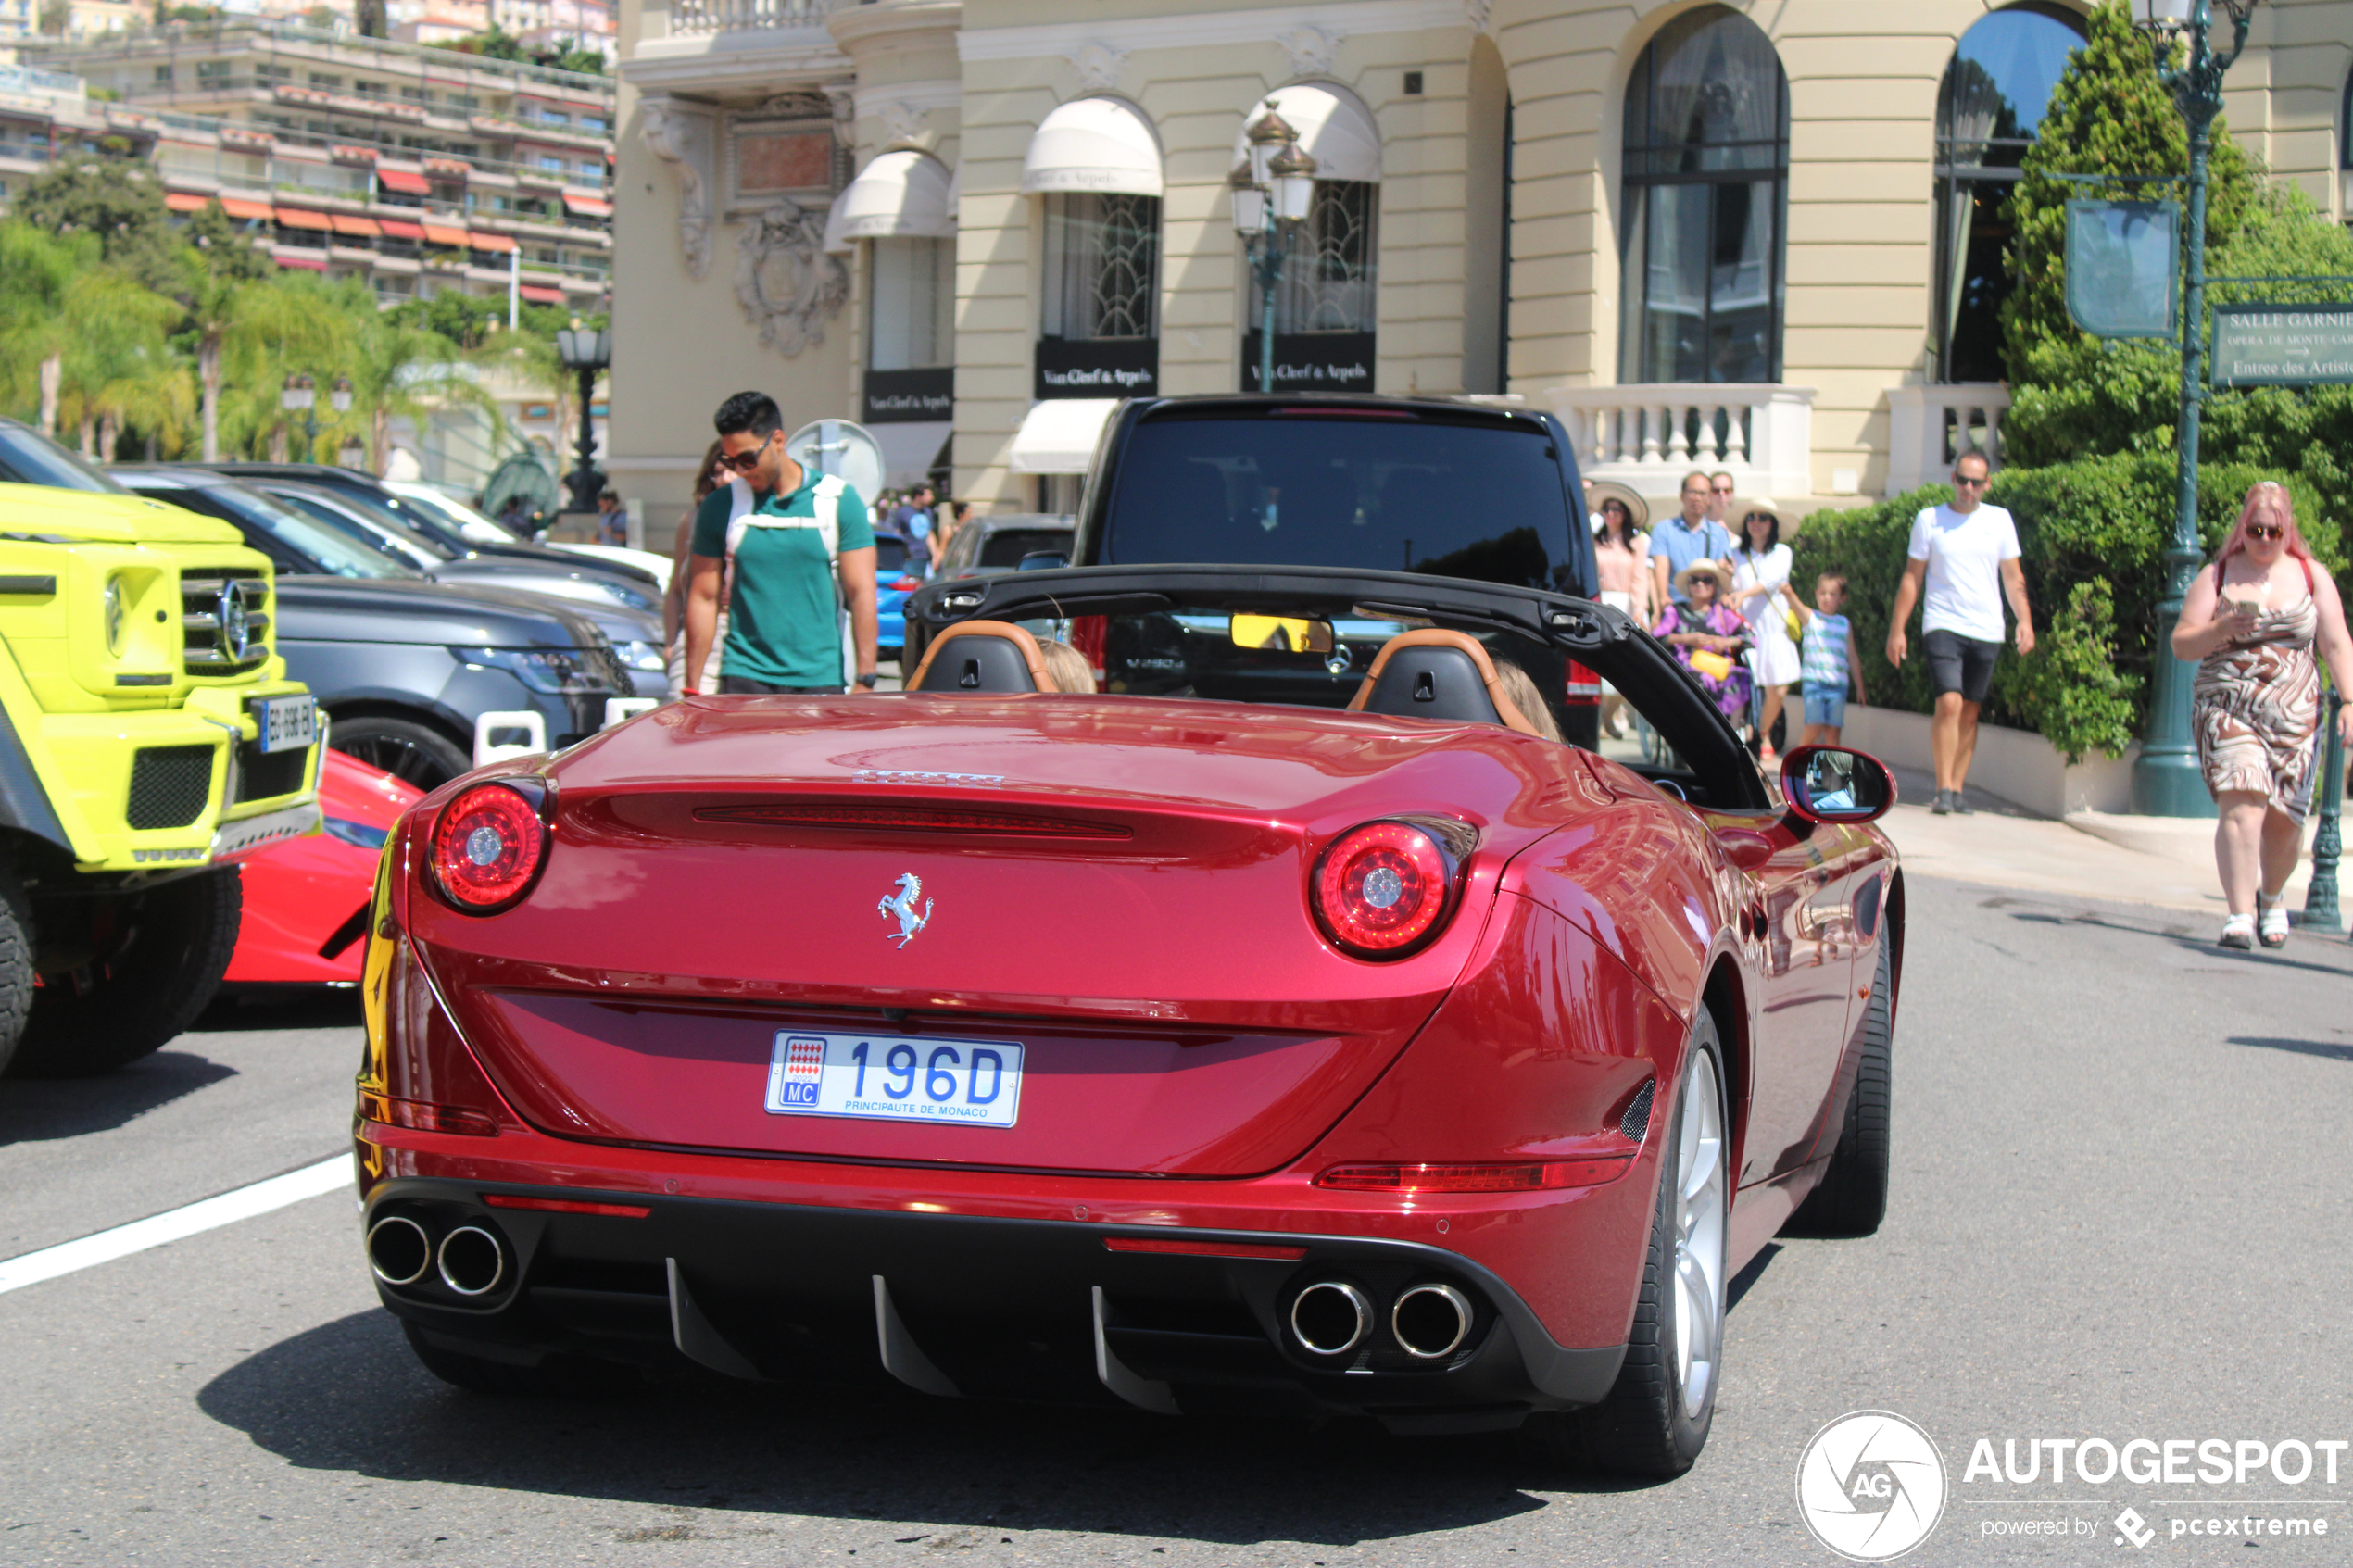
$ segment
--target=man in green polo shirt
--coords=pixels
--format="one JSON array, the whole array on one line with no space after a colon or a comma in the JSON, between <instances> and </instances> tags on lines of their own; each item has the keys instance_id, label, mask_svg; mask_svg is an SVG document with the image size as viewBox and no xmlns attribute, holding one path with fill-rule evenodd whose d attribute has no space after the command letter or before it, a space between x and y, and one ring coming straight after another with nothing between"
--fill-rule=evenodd
<instances>
[{"instance_id":1,"label":"man in green polo shirt","mask_svg":"<svg viewBox=\"0 0 2353 1568\"><path fill-rule=\"evenodd\" d=\"M811 474L786 454L780 410L768 395L749 391L728 397L715 415L723 461L741 478L714 491L698 509L690 552L685 621L686 695L695 695L715 635L724 573L729 582L727 636L722 652L719 690L726 695L842 693L845 688L845 646L841 617L846 607L858 686L871 690L877 680L876 554L865 502L839 480Z\"/></svg>"}]
</instances>

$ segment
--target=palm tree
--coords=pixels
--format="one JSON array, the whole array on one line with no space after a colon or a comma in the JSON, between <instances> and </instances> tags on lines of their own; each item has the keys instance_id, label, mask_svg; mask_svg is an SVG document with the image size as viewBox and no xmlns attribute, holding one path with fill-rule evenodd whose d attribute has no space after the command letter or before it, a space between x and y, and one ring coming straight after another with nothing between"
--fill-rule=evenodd
<instances>
[{"instance_id":1,"label":"palm tree","mask_svg":"<svg viewBox=\"0 0 2353 1568\"><path fill-rule=\"evenodd\" d=\"M76 278L98 266L99 244L93 235L57 236L19 220L0 221L0 391L12 408L38 399L38 422L44 433L54 436L57 428L64 357L76 337L66 297Z\"/></svg>"},{"instance_id":2,"label":"palm tree","mask_svg":"<svg viewBox=\"0 0 2353 1568\"><path fill-rule=\"evenodd\" d=\"M334 433L338 445L346 433L362 438L367 446L371 472L383 473L389 455L390 427L395 420L422 420L435 408L456 405L480 408L496 416L497 405L477 381L459 348L438 332L377 310L371 293L355 279L336 285L342 303L354 320L355 332L339 363L352 383L352 408Z\"/></svg>"},{"instance_id":3,"label":"palm tree","mask_svg":"<svg viewBox=\"0 0 2353 1568\"><path fill-rule=\"evenodd\" d=\"M289 428L279 399L284 378L296 370L333 380L332 367L346 360L361 324L351 314L342 292L320 279L303 276L265 280L237 286L220 339L215 401L220 423L230 431L233 445L248 453L266 440L283 438ZM371 300L366 306L371 318L375 313Z\"/></svg>"},{"instance_id":4,"label":"palm tree","mask_svg":"<svg viewBox=\"0 0 2353 1568\"><path fill-rule=\"evenodd\" d=\"M184 418L186 370L177 363L165 334L182 313L177 302L145 287L124 271L103 266L76 273L64 291L64 314L75 330L62 357L58 380L58 411L80 427L83 455L102 459L113 457L114 436L127 417L139 419L151 434L163 433L176 445L181 419Z\"/></svg>"}]
</instances>

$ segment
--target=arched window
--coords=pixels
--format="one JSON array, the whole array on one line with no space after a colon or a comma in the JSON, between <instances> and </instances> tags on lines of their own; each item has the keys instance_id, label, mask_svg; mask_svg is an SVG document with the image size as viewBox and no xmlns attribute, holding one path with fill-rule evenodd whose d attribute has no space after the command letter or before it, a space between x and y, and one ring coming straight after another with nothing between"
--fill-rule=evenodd
<instances>
[{"instance_id":1,"label":"arched window","mask_svg":"<svg viewBox=\"0 0 2353 1568\"><path fill-rule=\"evenodd\" d=\"M1771 43L1754 22L1718 5L1679 17L1645 46L1628 86L1625 117L1622 382L1770 383L1780 377L1782 239L1790 119L1786 79Z\"/></svg>"},{"instance_id":2,"label":"arched window","mask_svg":"<svg viewBox=\"0 0 2353 1568\"><path fill-rule=\"evenodd\" d=\"M1040 399L1153 395L1157 391L1163 177L1161 150L1151 124L1133 104L1104 96L1066 101L1046 116L1032 136L1023 170L1023 190L1044 197L1039 335L1037 345L1035 395Z\"/></svg>"},{"instance_id":3,"label":"arched window","mask_svg":"<svg viewBox=\"0 0 2353 1568\"><path fill-rule=\"evenodd\" d=\"M1947 383L2002 380L1999 309L2009 289L2003 260L2012 232L2006 202L2070 53L2084 41L2080 21L2057 7L2022 5L1992 13L1969 27L1957 46L1940 90L1937 135L1938 278L1936 333L1939 378Z\"/></svg>"}]
</instances>

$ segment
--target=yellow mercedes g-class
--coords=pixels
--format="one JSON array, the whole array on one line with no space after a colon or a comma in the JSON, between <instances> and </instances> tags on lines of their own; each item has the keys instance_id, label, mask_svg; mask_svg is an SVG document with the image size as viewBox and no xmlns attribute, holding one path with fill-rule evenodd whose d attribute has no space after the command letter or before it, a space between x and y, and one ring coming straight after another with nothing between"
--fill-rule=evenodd
<instances>
[{"instance_id":1,"label":"yellow mercedes g-class","mask_svg":"<svg viewBox=\"0 0 2353 1568\"><path fill-rule=\"evenodd\" d=\"M125 493L0 482L0 1068L16 1076L72 1076L107 1071L152 1051L182 1031L214 995L236 943L242 906L237 860L272 843L318 831L319 726L314 701L273 651L271 566L229 526ZM36 476L0 462L0 479Z\"/></svg>"}]
</instances>

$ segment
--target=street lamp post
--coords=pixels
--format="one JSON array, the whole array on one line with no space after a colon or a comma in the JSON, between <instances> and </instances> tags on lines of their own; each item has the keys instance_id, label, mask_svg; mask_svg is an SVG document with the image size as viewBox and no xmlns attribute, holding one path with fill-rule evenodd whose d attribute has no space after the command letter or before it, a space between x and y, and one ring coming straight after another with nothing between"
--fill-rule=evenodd
<instances>
[{"instance_id":1,"label":"street lamp post","mask_svg":"<svg viewBox=\"0 0 2353 1568\"><path fill-rule=\"evenodd\" d=\"M574 512L596 511L602 482L594 463L595 444L591 414L595 380L610 363L610 331L582 328L575 317L572 328L557 332L557 343L560 363L578 376L580 421L578 433L576 466L569 480Z\"/></svg>"},{"instance_id":2,"label":"street lamp post","mask_svg":"<svg viewBox=\"0 0 2353 1568\"><path fill-rule=\"evenodd\" d=\"M1277 291L1296 232L1307 218L1312 205L1316 160L1298 147L1296 131L1277 114L1271 101L1267 112L1245 131L1249 161L1236 167L1228 178L1234 226L1243 239L1261 296L1259 360L1261 393L1274 392L1275 331Z\"/></svg>"},{"instance_id":3,"label":"street lamp post","mask_svg":"<svg viewBox=\"0 0 2353 1568\"><path fill-rule=\"evenodd\" d=\"M304 417L306 442L302 460L306 462L310 460L316 445L317 423L315 413L315 383L308 374L288 374L282 384L281 408L289 413L300 412Z\"/></svg>"},{"instance_id":4,"label":"street lamp post","mask_svg":"<svg viewBox=\"0 0 2353 1568\"><path fill-rule=\"evenodd\" d=\"M2226 53L2215 50L2210 38L2215 0L2132 0L2135 24L2149 31L2160 79L2171 91L2188 132L2187 254L2181 335L2182 362L2177 496L2172 543L2166 553L2167 590L2157 610L2153 688L2149 726L2133 776L2133 809L2143 815L2210 817L2215 811L2197 766L2191 734L2191 667L2171 651L2170 636L2190 585L2204 560L2197 532L2197 464L2202 405L2206 217L2211 129L2222 107L2222 79L2244 47L2256 0L2218 0L2230 16L2234 36ZM2175 45L2186 37L2187 61L2175 64Z\"/></svg>"},{"instance_id":5,"label":"street lamp post","mask_svg":"<svg viewBox=\"0 0 2353 1568\"><path fill-rule=\"evenodd\" d=\"M2332 685L2322 707L2324 737L2317 812L2318 823L2312 853L2313 869L2299 924L2309 928L2334 931L2342 928L2338 880L2342 848L2341 820L2346 764L2338 717L2346 695Z\"/></svg>"}]
</instances>

